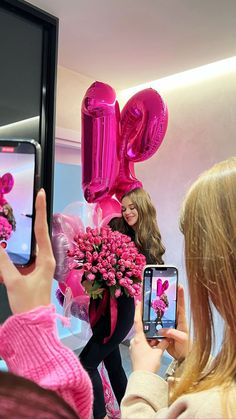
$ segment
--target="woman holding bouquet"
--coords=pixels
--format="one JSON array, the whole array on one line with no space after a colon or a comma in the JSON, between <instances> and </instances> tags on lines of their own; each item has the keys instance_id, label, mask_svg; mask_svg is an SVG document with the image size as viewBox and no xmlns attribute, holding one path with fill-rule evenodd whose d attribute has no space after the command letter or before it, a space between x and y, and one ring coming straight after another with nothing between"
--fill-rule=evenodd
<instances>
[{"instance_id":1,"label":"woman holding bouquet","mask_svg":"<svg viewBox=\"0 0 236 419\"><path fill-rule=\"evenodd\" d=\"M94 404L93 411L94 419L101 419L106 417L106 412L104 394L102 382L98 369L99 364L103 361L105 365L113 391L119 405L125 393L127 382L127 378L123 367L119 348L119 344L123 341L129 332L133 324L134 318L134 299L123 292L117 299L117 319L114 331L109 339L106 338L111 335L111 299L110 299L98 321L92 328L92 336L80 355L80 361L89 374L93 384L94 394ZM149 195L142 189L137 189L124 196L122 200L122 217L111 221L110 226L112 230L118 231L129 236L139 250L146 258L148 263L163 263L162 256L165 250L161 242L161 238L156 219L156 211L151 202ZM85 280L83 284L88 293L91 291L91 281ZM96 304L98 308L102 301L98 298L97 300L91 302L90 306ZM103 293L103 289L97 289L97 293Z\"/></svg>"}]
</instances>

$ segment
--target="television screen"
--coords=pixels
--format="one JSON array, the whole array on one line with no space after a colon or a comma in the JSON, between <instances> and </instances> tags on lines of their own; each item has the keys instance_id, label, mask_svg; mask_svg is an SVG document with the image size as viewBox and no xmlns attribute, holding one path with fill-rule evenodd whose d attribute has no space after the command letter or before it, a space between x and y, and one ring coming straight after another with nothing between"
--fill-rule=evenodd
<instances>
[{"instance_id":1,"label":"television screen","mask_svg":"<svg viewBox=\"0 0 236 419\"><path fill-rule=\"evenodd\" d=\"M0 8L0 54L1 58L0 75L0 136L5 138L18 137L28 137L39 141L39 128L40 120L42 65L43 35L43 27L11 12Z\"/></svg>"},{"instance_id":2,"label":"television screen","mask_svg":"<svg viewBox=\"0 0 236 419\"><path fill-rule=\"evenodd\" d=\"M55 106L55 92L57 60L57 49L58 19L22 0L1 0L0 5L0 132L0 138L9 139L34 139L40 143L42 151L42 186L46 189L47 199L48 222L50 227L53 203L54 142ZM0 324L11 314L4 286L0 284ZM7 171L12 171L10 166Z\"/></svg>"}]
</instances>

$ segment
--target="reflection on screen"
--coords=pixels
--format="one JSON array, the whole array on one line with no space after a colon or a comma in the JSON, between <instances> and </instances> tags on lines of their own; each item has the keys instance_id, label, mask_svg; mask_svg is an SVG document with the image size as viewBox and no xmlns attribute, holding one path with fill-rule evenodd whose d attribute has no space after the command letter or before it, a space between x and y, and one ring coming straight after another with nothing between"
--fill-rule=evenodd
<instances>
[{"instance_id":1,"label":"reflection on screen","mask_svg":"<svg viewBox=\"0 0 236 419\"><path fill-rule=\"evenodd\" d=\"M0 236L1 246L5 248L11 259L16 264L25 264L30 260L31 247L32 225L33 196L34 178L34 154L0 152L0 175L1 179L4 179L4 174L9 173L11 174L14 180L13 186L9 193L3 193L0 209Z\"/></svg>"},{"instance_id":2,"label":"reflection on screen","mask_svg":"<svg viewBox=\"0 0 236 419\"><path fill-rule=\"evenodd\" d=\"M145 271L143 295L143 317L144 331L147 337L160 337L157 333L160 328L176 328L176 303L177 281L177 268L171 267L166 270L158 270L155 268L146 268Z\"/></svg>"}]
</instances>

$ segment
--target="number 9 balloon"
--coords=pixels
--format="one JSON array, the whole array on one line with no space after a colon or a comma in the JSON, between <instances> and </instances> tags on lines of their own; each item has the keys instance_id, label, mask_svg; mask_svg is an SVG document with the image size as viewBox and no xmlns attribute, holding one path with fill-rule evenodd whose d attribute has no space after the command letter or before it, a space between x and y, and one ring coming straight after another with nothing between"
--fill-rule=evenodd
<instances>
[{"instance_id":1,"label":"number 9 balloon","mask_svg":"<svg viewBox=\"0 0 236 419\"><path fill-rule=\"evenodd\" d=\"M82 182L85 199L89 202L97 202L114 195L120 200L124 194L131 190L142 186L141 182L136 178L134 171L134 163L146 160L157 151L163 140L167 129L168 115L167 108L160 95L152 88L145 89L135 94L127 103L120 114L115 92L109 85L99 82L94 82L87 91L83 100L82 109Z\"/></svg>"}]
</instances>

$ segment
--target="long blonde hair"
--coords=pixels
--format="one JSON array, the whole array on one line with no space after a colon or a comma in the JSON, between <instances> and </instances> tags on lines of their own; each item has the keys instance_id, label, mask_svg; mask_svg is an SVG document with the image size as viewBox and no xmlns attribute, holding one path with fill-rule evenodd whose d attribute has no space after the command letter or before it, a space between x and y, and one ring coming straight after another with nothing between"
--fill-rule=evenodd
<instances>
[{"instance_id":1,"label":"long blonde hair","mask_svg":"<svg viewBox=\"0 0 236 419\"><path fill-rule=\"evenodd\" d=\"M129 192L122 197L123 198L128 196L134 205L137 210L138 214L137 228L135 230L135 242L138 248L142 251L147 254L148 263L156 263L163 264L163 260L162 257L165 251L164 245L162 244L160 231L157 224L157 215L156 210L154 206L148 193L142 188L138 188Z\"/></svg>"},{"instance_id":2,"label":"long blonde hair","mask_svg":"<svg viewBox=\"0 0 236 419\"><path fill-rule=\"evenodd\" d=\"M189 191L183 205L181 220L181 225L185 240L185 256L193 323L194 341L192 350L186 361L186 367L182 376L173 393L172 401L183 394L204 390L222 384L224 392L236 380L236 250L236 156L213 166L209 171L202 174ZM213 306L218 311L224 322L224 334L221 347L211 369L207 371L207 367L214 344L215 331L217 326L213 317Z\"/></svg>"}]
</instances>

